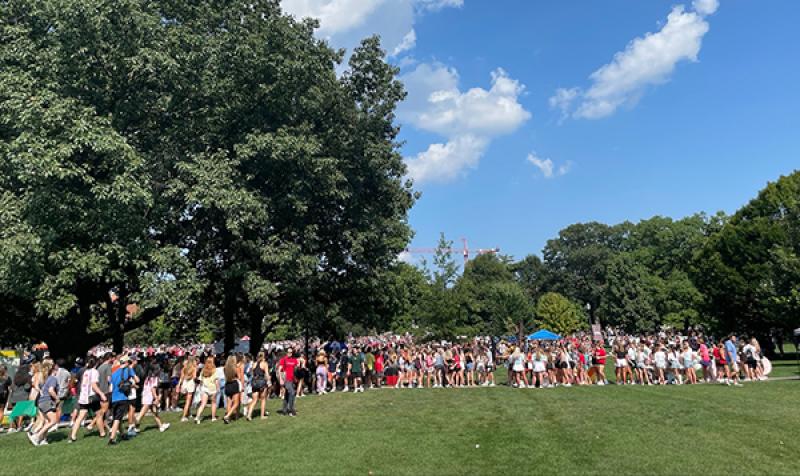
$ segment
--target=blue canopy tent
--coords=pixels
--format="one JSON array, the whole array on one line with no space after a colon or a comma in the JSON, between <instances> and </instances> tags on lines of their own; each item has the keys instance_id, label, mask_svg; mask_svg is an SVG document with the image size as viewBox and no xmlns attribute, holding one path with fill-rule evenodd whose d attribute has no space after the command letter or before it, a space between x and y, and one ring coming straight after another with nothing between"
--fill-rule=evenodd
<instances>
[{"instance_id":1,"label":"blue canopy tent","mask_svg":"<svg viewBox=\"0 0 800 476\"><path fill-rule=\"evenodd\" d=\"M548 330L543 329L529 335L527 338L529 340L558 340L562 338L561 336L552 332Z\"/></svg>"}]
</instances>

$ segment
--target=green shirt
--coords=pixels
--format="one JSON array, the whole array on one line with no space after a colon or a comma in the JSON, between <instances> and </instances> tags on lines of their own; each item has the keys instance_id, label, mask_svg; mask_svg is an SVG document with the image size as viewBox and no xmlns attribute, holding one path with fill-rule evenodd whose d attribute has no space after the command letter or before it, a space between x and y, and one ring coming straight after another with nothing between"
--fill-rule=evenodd
<instances>
[{"instance_id":1,"label":"green shirt","mask_svg":"<svg viewBox=\"0 0 800 476\"><path fill-rule=\"evenodd\" d=\"M367 353L366 356L365 360L367 369L371 371L374 369L375 360L375 356L371 353Z\"/></svg>"},{"instance_id":2,"label":"green shirt","mask_svg":"<svg viewBox=\"0 0 800 476\"><path fill-rule=\"evenodd\" d=\"M363 371L364 357L364 353L359 353L353 356L352 356L350 361L352 366L351 371L355 373L362 373Z\"/></svg>"}]
</instances>

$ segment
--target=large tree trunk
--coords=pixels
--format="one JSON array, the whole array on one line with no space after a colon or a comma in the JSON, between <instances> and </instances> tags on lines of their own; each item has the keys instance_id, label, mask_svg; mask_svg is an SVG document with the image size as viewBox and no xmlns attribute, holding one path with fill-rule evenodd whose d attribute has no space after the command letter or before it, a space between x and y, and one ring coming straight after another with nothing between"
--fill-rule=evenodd
<instances>
[{"instance_id":1,"label":"large tree trunk","mask_svg":"<svg viewBox=\"0 0 800 476\"><path fill-rule=\"evenodd\" d=\"M225 353L231 353L235 347L235 301L236 303L235 297L231 291L226 287L225 292L225 296L223 302L224 336L224 349Z\"/></svg>"},{"instance_id":2,"label":"large tree trunk","mask_svg":"<svg viewBox=\"0 0 800 476\"><path fill-rule=\"evenodd\" d=\"M265 335L263 328L263 317L259 309L254 307L249 310L250 338L250 353L256 356L260 352L263 345Z\"/></svg>"},{"instance_id":3,"label":"large tree trunk","mask_svg":"<svg viewBox=\"0 0 800 476\"><path fill-rule=\"evenodd\" d=\"M119 287L117 295L117 300L115 304L115 318L112 322L112 337L113 351L117 354L122 353L124 345L125 322L127 315L127 309L128 295L126 287L123 285Z\"/></svg>"}]
</instances>

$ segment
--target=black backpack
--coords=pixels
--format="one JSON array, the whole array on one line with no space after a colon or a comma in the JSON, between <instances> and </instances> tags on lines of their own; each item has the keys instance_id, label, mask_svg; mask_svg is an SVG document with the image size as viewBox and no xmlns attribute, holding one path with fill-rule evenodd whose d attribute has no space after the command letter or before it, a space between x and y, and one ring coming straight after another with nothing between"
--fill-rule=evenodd
<instances>
[{"instance_id":1,"label":"black backpack","mask_svg":"<svg viewBox=\"0 0 800 476\"><path fill-rule=\"evenodd\" d=\"M118 385L118 389L123 395L128 396L130 395L133 387L133 383L130 379L130 375L129 372L125 372L123 378Z\"/></svg>"}]
</instances>

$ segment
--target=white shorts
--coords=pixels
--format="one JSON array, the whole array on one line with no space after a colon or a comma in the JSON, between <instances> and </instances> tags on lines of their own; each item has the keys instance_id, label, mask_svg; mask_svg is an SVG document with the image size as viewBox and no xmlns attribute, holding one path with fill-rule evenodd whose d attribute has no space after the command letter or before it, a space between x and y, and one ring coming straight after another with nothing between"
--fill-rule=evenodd
<instances>
[{"instance_id":1,"label":"white shorts","mask_svg":"<svg viewBox=\"0 0 800 476\"><path fill-rule=\"evenodd\" d=\"M195 391L196 387L195 382L190 380L191 381L184 381L182 384L180 392L184 394L193 394Z\"/></svg>"},{"instance_id":2,"label":"white shorts","mask_svg":"<svg viewBox=\"0 0 800 476\"><path fill-rule=\"evenodd\" d=\"M623 368L628 367L628 364L627 360L616 360L615 363L615 367L618 368Z\"/></svg>"},{"instance_id":3,"label":"white shorts","mask_svg":"<svg viewBox=\"0 0 800 476\"><path fill-rule=\"evenodd\" d=\"M546 367L545 363L541 362L534 362L534 372L544 372L546 371Z\"/></svg>"}]
</instances>

